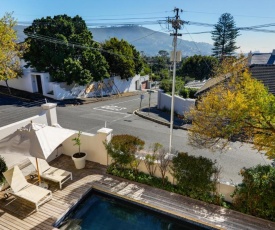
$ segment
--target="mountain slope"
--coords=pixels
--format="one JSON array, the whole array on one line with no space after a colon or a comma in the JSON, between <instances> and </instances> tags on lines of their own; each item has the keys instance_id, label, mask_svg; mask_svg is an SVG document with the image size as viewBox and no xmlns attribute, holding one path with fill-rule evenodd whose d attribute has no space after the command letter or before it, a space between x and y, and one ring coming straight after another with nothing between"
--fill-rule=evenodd
<instances>
[{"instance_id":1,"label":"mountain slope","mask_svg":"<svg viewBox=\"0 0 275 230\"><path fill-rule=\"evenodd\" d=\"M151 30L147 28L139 26L122 26L120 27L91 28L90 27L90 31L92 32L94 40L99 42L103 42L113 37L117 37L119 39L123 39L135 46L138 51L142 51L148 56L153 56L157 55L159 50L165 50L169 52L173 50L172 42L174 38L168 34ZM212 45L205 43L201 42L197 43L183 40L179 37L178 42L178 46L177 50L182 51L182 56L191 56L196 54L207 55L211 55L212 51ZM17 25L15 28L18 33L19 41L24 41L25 37L26 37L23 32L24 26Z\"/></svg>"},{"instance_id":2,"label":"mountain slope","mask_svg":"<svg viewBox=\"0 0 275 230\"><path fill-rule=\"evenodd\" d=\"M168 34L151 30L150 29L138 26L124 26L120 27L95 28L90 29L93 35L95 41L102 42L111 38L112 37L116 37L120 39L123 39L134 45L139 51L144 51L145 55L153 56L151 55L157 55L159 50L165 50L169 52L173 50L172 42L174 38ZM183 56L191 56L195 54L211 55L212 51L212 45L202 42L194 44L194 42L186 41L179 38L178 41L178 50L182 51Z\"/></svg>"}]
</instances>

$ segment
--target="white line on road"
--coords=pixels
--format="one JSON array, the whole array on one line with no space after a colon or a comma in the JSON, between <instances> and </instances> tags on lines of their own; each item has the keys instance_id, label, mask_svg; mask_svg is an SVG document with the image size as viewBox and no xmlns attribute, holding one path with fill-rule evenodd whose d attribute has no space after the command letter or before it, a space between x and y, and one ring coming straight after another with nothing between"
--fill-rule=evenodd
<instances>
[{"instance_id":1,"label":"white line on road","mask_svg":"<svg viewBox=\"0 0 275 230\"><path fill-rule=\"evenodd\" d=\"M110 110L105 109L101 109L97 107L98 108L93 108L94 110L98 110L112 113L124 114L128 114L127 113L123 113Z\"/></svg>"}]
</instances>

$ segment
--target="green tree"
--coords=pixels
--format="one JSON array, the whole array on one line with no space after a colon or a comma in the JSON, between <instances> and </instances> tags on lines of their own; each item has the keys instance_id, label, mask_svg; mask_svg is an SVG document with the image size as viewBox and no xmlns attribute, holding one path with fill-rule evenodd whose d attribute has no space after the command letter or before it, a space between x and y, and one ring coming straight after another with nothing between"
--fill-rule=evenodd
<instances>
[{"instance_id":1,"label":"green tree","mask_svg":"<svg viewBox=\"0 0 275 230\"><path fill-rule=\"evenodd\" d=\"M239 47L236 46L236 39L238 35L239 37L239 32L235 25L234 19L232 15L228 13L223 13L219 19L218 23L214 26L214 30L212 32L212 38L214 42L213 55L219 58L219 59L223 59L224 56L231 56Z\"/></svg>"},{"instance_id":2,"label":"green tree","mask_svg":"<svg viewBox=\"0 0 275 230\"><path fill-rule=\"evenodd\" d=\"M1 44L0 53L0 81L5 81L6 85L9 90L9 93L11 93L8 83L8 79L13 79L18 77L22 74L22 70L20 66L20 57L22 57L24 50L28 47L23 43L19 44L16 42L17 38L16 30L15 32L14 27L16 22L11 13L6 13L0 20L0 46Z\"/></svg>"},{"instance_id":3,"label":"green tree","mask_svg":"<svg viewBox=\"0 0 275 230\"><path fill-rule=\"evenodd\" d=\"M123 40L120 40L116 38L111 38L110 40L104 41L106 42L102 45L104 50L103 54L107 61L109 65L109 71L111 75L115 75L119 76L123 79L127 79L134 76L139 73L140 73L143 67L143 62L141 57L138 51L130 44L126 41L122 39Z\"/></svg>"},{"instance_id":4,"label":"green tree","mask_svg":"<svg viewBox=\"0 0 275 230\"><path fill-rule=\"evenodd\" d=\"M45 71L50 73L50 75L54 81L63 82L70 84L74 82L83 85L90 83L92 81L98 81L109 76L107 71L108 65L106 61L99 51L100 47L93 39L91 32L88 29L83 19L78 16L72 18L66 15L59 15L52 17L48 17L34 20L31 26L27 27L23 32L29 37L25 40L30 45L28 52L24 53L24 58L27 62L27 66L35 67L37 71Z\"/></svg>"},{"instance_id":5,"label":"green tree","mask_svg":"<svg viewBox=\"0 0 275 230\"><path fill-rule=\"evenodd\" d=\"M183 79L190 78L192 78L196 80L200 80L207 79L213 76L215 67L218 63L218 62L217 58L211 56L207 56L195 55L184 59L184 60L180 69L178 72L179 75L183 77Z\"/></svg>"},{"instance_id":6,"label":"green tree","mask_svg":"<svg viewBox=\"0 0 275 230\"><path fill-rule=\"evenodd\" d=\"M160 89L164 90L165 93L171 94L172 90L172 80L170 79L165 79L167 78L163 79L162 79L160 83ZM181 90L184 88L184 82L180 77L176 77L175 88L175 93L179 95Z\"/></svg>"}]
</instances>

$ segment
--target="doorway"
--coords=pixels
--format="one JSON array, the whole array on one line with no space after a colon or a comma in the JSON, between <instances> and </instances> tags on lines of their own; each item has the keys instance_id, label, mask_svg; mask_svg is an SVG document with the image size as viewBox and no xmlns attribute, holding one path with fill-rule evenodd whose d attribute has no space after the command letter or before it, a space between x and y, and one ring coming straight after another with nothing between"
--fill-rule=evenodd
<instances>
[{"instance_id":1,"label":"doorway","mask_svg":"<svg viewBox=\"0 0 275 230\"><path fill-rule=\"evenodd\" d=\"M38 93L43 94L43 90L42 86L41 75L36 75L36 79L37 85Z\"/></svg>"}]
</instances>

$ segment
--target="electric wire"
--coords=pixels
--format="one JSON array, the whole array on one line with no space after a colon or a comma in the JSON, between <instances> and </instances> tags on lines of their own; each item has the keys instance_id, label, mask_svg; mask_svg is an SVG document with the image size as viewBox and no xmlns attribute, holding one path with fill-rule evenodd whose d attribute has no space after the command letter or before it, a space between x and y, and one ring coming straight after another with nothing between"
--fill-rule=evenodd
<instances>
[{"instance_id":1,"label":"electric wire","mask_svg":"<svg viewBox=\"0 0 275 230\"><path fill-rule=\"evenodd\" d=\"M48 42L56 44L64 45L68 47L84 49L88 49L95 50L102 52L107 53L118 56L122 57L126 57L132 59L139 60L139 59L134 57L121 54L116 53L111 51L102 49L103 48L98 48L90 46L84 45L78 43L72 42L67 42L63 40L50 37L36 34L27 33L25 34L29 36L28 37L46 42ZM98 42L97 42L93 40L93 42L100 43Z\"/></svg>"},{"instance_id":2,"label":"electric wire","mask_svg":"<svg viewBox=\"0 0 275 230\"><path fill-rule=\"evenodd\" d=\"M201 56L202 54L202 53L200 49L199 48L191 35L186 27L187 26L184 27L187 32L189 35L193 43L197 49L200 54ZM211 69L205 60L204 58L203 60L207 67L210 72L211 70Z\"/></svg>"}]
</instances>

